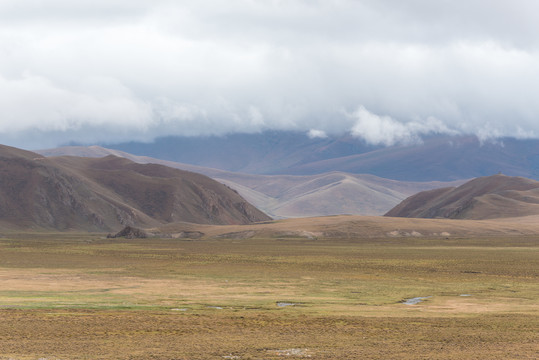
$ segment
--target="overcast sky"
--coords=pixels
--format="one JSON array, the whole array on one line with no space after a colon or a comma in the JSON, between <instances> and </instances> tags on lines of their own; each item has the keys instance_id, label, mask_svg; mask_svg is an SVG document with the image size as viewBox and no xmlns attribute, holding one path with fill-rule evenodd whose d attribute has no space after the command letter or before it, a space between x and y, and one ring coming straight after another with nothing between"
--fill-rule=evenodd
<instances>
[{"instance_id":1,"label":"overcast sky","mask_svg":"<svg viewBox=\"0 0 539 360\"><path fill-rule=\"evenodd\" d=\"M435 0L197 0L187 1L147 0L0 0L0 143L33 149L49 147L73 141L89 143L134 140L151 141L155 136L217 134L275 129L303 131L313 137L348 132L373 144L392 144L417 140L423 135L435 133L473 133L484 139L502 136L539 137L539 1L533 0Z\"/></svg>"}]
</instances>

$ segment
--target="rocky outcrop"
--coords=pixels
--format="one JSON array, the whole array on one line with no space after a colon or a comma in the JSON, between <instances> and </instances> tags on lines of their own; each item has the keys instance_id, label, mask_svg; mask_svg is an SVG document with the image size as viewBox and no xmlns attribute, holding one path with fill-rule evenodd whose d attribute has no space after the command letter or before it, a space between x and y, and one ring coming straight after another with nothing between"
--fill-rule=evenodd
<instances>
[{"instance_id":1,"label":"rocky outcrop","mask_svg":"<svg viewBox=\"0 0 539 360\"><path fill-rule=\"evenodd\" d=\"M114 235L110 234L107 235L107 238L126 238L130 239L139 238L147 238L148 236L146 232L140 229L129 226L126 226L126 227Z\"/></svg>"}]
</instances>

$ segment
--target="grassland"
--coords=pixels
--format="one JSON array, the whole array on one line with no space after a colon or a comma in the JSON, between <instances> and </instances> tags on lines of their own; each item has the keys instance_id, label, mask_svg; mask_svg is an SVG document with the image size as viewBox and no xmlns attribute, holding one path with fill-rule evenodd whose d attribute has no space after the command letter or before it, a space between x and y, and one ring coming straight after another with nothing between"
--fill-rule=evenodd
<instances>
[{"instance_id":1,"label":"grassland","mask_svg":"<svg viewBox=\"0 0 539 360\"><path fill-rule=\"evenodd\" d=\"M539 239L532 236L474 237L305 239L301 238L202 239L196 240L168 239L107 239L95 234L13 233L0 238L0 359L276 359L287 358L343 359L535 359L539 351ZM417 305L405 305L402 301L416 297L427 297Z\"/></svg>"}]
</instances>

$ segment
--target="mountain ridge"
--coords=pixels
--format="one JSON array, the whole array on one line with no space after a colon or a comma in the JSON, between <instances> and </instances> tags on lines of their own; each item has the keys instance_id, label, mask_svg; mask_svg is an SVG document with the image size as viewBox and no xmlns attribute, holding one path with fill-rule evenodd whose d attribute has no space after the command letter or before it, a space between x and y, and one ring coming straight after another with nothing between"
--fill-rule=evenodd
<instances>
[{"instance_id":1,"label":"mountain ridge","mask_svg":"<svg viewBox=\"0 0 539 360\"><path fill-rule=\"evenodd\" d=\"M267 216L249 204L233 190L203 175L166 167L155 164L137 164L127 159L111 156L99 159L68 157L46 158L38 154L6 146L0 146L0 223L6 228L36 228L65 230L74 229L78 230L101 231L117 229L126 225L145 226L155 226L174 221L187 221L212 224L237 224L268 220Z\"/></svg>"}]
</instances>

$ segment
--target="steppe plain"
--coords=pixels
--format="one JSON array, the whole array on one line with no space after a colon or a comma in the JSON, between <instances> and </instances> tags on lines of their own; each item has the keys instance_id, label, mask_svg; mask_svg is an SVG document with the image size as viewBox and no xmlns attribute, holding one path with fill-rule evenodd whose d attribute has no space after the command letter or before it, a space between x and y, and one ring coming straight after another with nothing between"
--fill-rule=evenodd
<instances>
[{"instance_id":1,"label":"steppe plain","mask_svg":"<svg viewBox=\"0 0 539 360\"><path fill-rule=\"evenodd\" d=\"M337 216L330 217L286 220L239 226L222 226L175 224L152 230L155 237L143 239L107 239L105 233L4 232L0 240L0 359L271 359L294 358L335 359L536 359L539 352L539 224L536 217L483 221ZM407 305L406 300L420 297L421 302Z\"/></svg>"}]
</instances>

